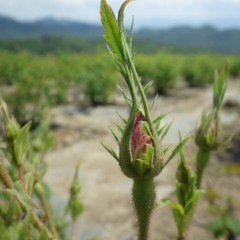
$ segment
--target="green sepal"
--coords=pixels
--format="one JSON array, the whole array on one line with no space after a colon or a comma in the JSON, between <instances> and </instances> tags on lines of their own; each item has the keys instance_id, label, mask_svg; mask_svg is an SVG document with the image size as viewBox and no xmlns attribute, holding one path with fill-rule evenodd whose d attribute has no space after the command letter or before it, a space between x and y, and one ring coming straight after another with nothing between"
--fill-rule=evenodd
<instances>
[{"instance_id":1,"label":"green sepal","mask_svg":"<svg viewBox=\"0 0 240 240\"><path fill-rule=\"evenodd\" d=\"M144 155L145 159L136 159L134 162L134 167L136 171L139 175L139 176L143 176L151 167L152 169L152 163L154 154L154 150L152 146L148 144L146 146L146 153Z\"/></svg>"},{"instance_id":2,"label":"green sepal","mask_svg":"<svg viewBox=\"0 0 240 240\"><path fill-rule=\"evenodd\" d=\"M130 150L131 142L131 137L135 116L138 111L136 107L134 106L133 106L129 117L125 126L124 132L123 132L119 149L119 164L122 171L127 177L132 178L138 178L139 176L135 170L133 164L131 149Z\"/></svg>"},{"instance_id":3,"label":"green sepal","mask_svg":"<svg viewBox=\"0 0 240 240\"><path fill-rule=\"evenodd\" d=\"M18 134L14 140L14 153L17 165L20 166L22 165L25 159L27 146L28 140L28 135L31 124L31 122L29 122L21 128Z\"/></svg>"}]
</instances>

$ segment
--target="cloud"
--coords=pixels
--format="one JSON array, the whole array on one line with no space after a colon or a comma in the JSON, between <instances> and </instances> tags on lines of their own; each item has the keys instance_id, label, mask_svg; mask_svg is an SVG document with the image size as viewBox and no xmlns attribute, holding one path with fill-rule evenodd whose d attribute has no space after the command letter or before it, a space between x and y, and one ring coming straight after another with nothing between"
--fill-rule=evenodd
<instances>
[{"instance_id":1,"label":"cloud","mask_svg":"<svg viewBox=\"0 0 240 240\"><path fill-rule=\"evenodd\" d=\"M56 2L57 2L60 4L68 5L72 6L70 5L74 6L78 6L79 4L79 6L84 5L86 1L82 0L57 0Z\"/></svg>"},{"instance_id":2,"label":"cloud","mask_svg":"<svg viewBox=\"0 0 240 240\"><path fill-rule=\"evenodd\" d=\"M133 15L135 16L137 26L149 25L154 26L179 24L198 24L213 23L220 26L228 24L229 25L238 25L240 28L240 16L239 12L240 6L240 0L135 0L127 7L125 16L128 24L129 24ZM39 1L27 0L0 0L0 14L9 15L18 19L27 20L41 18L47 16L51 16L61 18L75 19L75 20L100 23L99 10L100 0L43 0ZM116 13L117 11L123 1L117 0L108 0L108 2Z\"/></svg>"}]
</instances>

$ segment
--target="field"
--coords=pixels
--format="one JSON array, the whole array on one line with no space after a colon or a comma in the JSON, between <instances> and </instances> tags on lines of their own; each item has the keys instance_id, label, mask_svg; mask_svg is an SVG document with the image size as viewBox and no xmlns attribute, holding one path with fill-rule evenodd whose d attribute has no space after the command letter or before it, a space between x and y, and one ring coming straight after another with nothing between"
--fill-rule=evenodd
<instances>
[{"instance_id":1,"label":"field","mask_svg":"<svg viewBox=\"0 0 240 240\"><path fill-rule=\"evenodd\" d=\"M66 205L69 190L76 163L80 163L81 200L84 206L84 211L78 222L78 239L133 239L137 228L131 201L131 181L123 176L117 164L101 145L100 141L115 149L117 148L108 129L108 124L121 124L117 112L126 118L129 111L117 88L116 83L125 89L121 77L117 72L113 62L105 52L94 54L76 54L68 53L60 54L38 55L28 52L13 53L6 51L0 51L0 74L1 96L6 102L10 110L22 126L32 120L31 133L38 132L41 125L48 124L47 136L51 135L52 143L47 151L43 149L44 159L48 167L47 171L43 179L51 189L51 201L55 214ZM228 199L232 199L234 207L234 214L239 217L239 190L240 185L239 176L239 152L237 147L239 143L239 117L240 101L239 96L240 58L236 56L229 56L213 54L175 54L163 51L153 55L140 54L135 57L137 69L142 78L144 84L153 81L148 97L149 103L153 102L155 94L159 94L152 116L169 112L164 122L174 120L170 130L165 139L164 145L177 145L179 129L184 137L194 132L204 110L211 108L212 91L211 87L214 77L214 70L221 68L227 58L230 62L230 73L228 87L221 114L224 136L236 134L226 150L214 154L208 167L203 183L206 193L201 197L189 231L189 239L214 239L207 227L210 222L221 215L219 211L211 212L212 202L221 209L226 205ZM152 223L152 239L157 240L173 239L176 235L176 229L169 208L157 209L153 216ZM157 201L166 198L172 198L174 194L175 176L177 157L171 163L155 181L157 190ZM194 142L191 138L185 148L187 160L193 168L196 149Z\"/></svg>"}]
</instances>

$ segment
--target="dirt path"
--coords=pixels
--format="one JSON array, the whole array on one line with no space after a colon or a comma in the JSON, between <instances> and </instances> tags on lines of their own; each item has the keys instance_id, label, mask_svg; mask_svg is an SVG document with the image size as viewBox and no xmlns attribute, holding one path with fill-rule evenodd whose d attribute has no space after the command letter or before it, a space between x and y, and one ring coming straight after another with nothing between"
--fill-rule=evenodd
<instances>
[{"instance_id":1,"label":"dirt path","mask_svg":"<svg viewBox=\"0 0 240 240\"><path fill-rule=\"evenodd\" d=\"M46 157L49 169L45 178L53 190L53 201L55 206L64 206L68 196L67 192L73 175L75 163L80 162L81 167L80 174L80 180L82 185L81 198L85 206L83 215L79 223L79 239L84 240L94 236L106 240L130 240L134 239L136 228L130 195L131 185L131 180L123 176L116 161L100 146L99 141L100 140L117 150L117 147L107 127L107 123L120 123L116 111L126 117L128 113L128 109L122 105L116 106L111 106L91 108L85 110L72 106L64 106L56 108L52 112L52 118L54 123L60 127L53 132L56 144L55 149L48 153ZM170 113L164 121L174 120L171 129L164 142L165 145L172 144L176 144L178 140L178 130L179 128L184 136L190 133L196 125L196 121L201 116L201 112L210 106L211 102L211 89L207 89L203 91L198 89L179 89L176 97L159 98L156 104L155 110L153 115L169 112ZM152 240L168 240L173 239L176 234L176 230L172 218L170 210L166 209L156 211L152 220ZM174 178L176 167L176 161L174 161L156 178L158 199L170 196L174 190ZM207 206L205 201L201 200L196 216L190 230L189 239L202 240L213 239L202 226L209 217L206 213ZM232 99L240 105L240 81L231 82L226 99ZM232 124L239 121L239 115L234 111L224 111L223 118L224 124ZM194 146L190 143L186 150L191 162L194 157L193 152ZM236 183L235 187L240 187L239 178L231 179ZM227 187L230 183L225 179L224 186Z\"/></svg>"}]
</instances>

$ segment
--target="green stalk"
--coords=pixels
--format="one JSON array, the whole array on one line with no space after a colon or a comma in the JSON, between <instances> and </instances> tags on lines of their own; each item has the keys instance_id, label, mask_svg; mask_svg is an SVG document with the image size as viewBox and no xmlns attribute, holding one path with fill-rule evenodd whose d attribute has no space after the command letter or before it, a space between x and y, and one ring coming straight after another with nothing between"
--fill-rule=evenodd
<instances>
[{"instance_id":1,"label":"green stalk","mask_svg":"<svg viewBox=\"0 0 240 240\"><path fill-rule=\"evenodd\" d=\"M51 208L48 202L44 193L45 192L39 191L37 195L38 195L39 199L44 210L47 218L48 219L49 227L55 238L55 239L59 239L55 224L53 218Z\"/></svg>"},{"instance_id":2,"label":"green stalk","mask_svg":"<svg viewBox=\"0 0 240 240\"><path fill-rule=\"evenodd\" d=\"M153 178L149 178L151 179L134 179L132 192L133 196L134 207L135 207L138 220L138 240L149 240L149 234L150 220L151 216L155 203L156 194L155 190L155 186L153 182Z\"/></svg>"},{"instance_id":3,"label":"green stalk","mask_svg":"<svg viewBox=\"0 0 240 240\"><path fill-rule=\"evenodd\" d=\"M199 148L197 155L196 171L197 177L197 188L199 188L201 187L202 177L203 179L203 174L207 164L208 164L210 157L210 151L204 150L201 148Z\"/></svg>"},{"instance_id":4,"label":"green stalk","mask_svg":"<svg viewBox=\"0 0 240 240\"><path fill-rule=\"evenodd\" d=\"M6 169L6 168L2 162L1 158L0 161L0 179L2 183L5 186L3 187L9 188L13 188L14 186L13 182Z\"/></svg>"},{"instance_id":5,"label":"green stalk","mask_svg":"<svg viewBox=\"0 0 240 240\"><path fill-rule=\"evenodd\" d=\"M134 64L132 59L128 48L126 48L127 50L128 59L130 67L133 73L133 76L137 85L138 89L140 93L144 109L145 115L145 117L149 123L150 121L151 123L150 119L148 106L145 94L144 95L144 91L140 81L140 78L137 72Z\"/></svg>"},{"instance_id":6,"label":"green stalk","mask_svg":"<svg viewBox=\"0 0 240 240\"><path fill-rule=\"evenodd\" d=\"M33 213L32 214L34 221L34 223L36 227L37 228L41 231L46 231L48 239L49 240L57 240L47 228L39 218L38 216Z\"/></svg>"}]
</instances>

